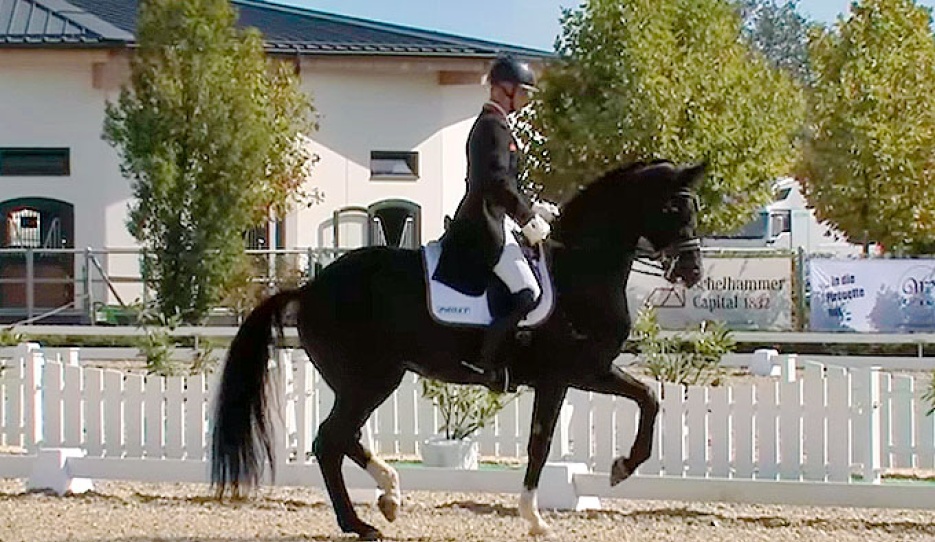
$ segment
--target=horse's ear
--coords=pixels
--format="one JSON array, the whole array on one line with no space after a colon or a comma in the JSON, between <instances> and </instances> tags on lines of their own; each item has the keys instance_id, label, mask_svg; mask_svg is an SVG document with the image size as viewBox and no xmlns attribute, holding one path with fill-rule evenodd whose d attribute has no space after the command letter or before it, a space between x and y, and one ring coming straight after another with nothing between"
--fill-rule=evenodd
<instances>
[{"instance_id":1,"label":"horse's ear","mask_svg":"<svg viewBox=\"0 0 935 542\"><path fill-rule=\"evenodd\" d=\"M679 173L679 184L683 187L692 189L696 189L701 183L704 177L705 171L707 166L705 161L703 161L693 165L683 167Z\"/></svg>"}]
</instances>

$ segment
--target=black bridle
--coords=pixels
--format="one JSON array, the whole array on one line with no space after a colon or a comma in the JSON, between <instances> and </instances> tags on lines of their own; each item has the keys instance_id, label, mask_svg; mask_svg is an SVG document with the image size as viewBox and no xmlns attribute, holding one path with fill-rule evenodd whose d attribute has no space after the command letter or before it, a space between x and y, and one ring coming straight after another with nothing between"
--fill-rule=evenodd
<instances>
[{"instance_id":1,"label":"black bridle","mask_svg":"<svg viewBox=\"0 0 935 542\"><path fill-rule=\"evenodd\" d=\"M690 232L678 242L661 250L650 250L638 244L634 261L633 271L644 275L660 277L670 281L673 275L680 256L701 249L701 242L695 232L695 227L684 227ZM691 206L696 217L699 209L698 197L691 190L683 189L674 195L668 207L666 212L680 212L675 202L680 198L686 200ZM649 269L642 269L634 265L639 264Z\"/></svg>"}]
</instances>

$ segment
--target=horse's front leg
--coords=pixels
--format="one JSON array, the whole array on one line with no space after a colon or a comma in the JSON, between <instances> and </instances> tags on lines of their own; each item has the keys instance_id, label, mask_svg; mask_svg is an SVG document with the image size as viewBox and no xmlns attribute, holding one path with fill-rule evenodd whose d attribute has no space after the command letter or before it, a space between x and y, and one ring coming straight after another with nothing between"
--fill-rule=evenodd
<instances>
[{"instance_id":1,"label":"horse's front leg","mask_svg":"<svg viewBox=\"0 0 935 542\"><path fill-rule=\"evenodd\" d=\"M625 397L636 402L640 410L640 417L638 429L629 457L622 456L615 459L611 469L611 486L615 485L631 476L639 466L650 457L652 450L652 440L656 418L659 410L659 402L653 389L644 383L614 365L607 372L588 375L580 380L572 383L572 387L583 390Z\"/></svg>"},{"instance_id":2,"label":"horse's front leg","mask_svg":"<svg viewBox=\"0 0 935 542\"><path fill-rule=\"evenodd\" d=\"M557 386L546 388L537 388L535 392L534 407L531 425L531 431L527 449L528 457L528 463L524 483L524 490L520 499L519 514L530 523L530 534L538 536L548 534L550 529L539 513L537 502L537 491L542 471L548 456L554 431L563 403L567 388Z\"/></svg>"}]
</instances>

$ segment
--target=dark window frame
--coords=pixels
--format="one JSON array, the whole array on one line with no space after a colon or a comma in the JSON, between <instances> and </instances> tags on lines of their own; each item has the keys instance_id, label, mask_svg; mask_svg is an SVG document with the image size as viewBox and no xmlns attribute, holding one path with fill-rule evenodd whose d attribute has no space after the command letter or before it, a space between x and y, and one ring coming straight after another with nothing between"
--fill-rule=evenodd
<instances>
[{"instance_id":1,"label":"dark window frame","mask_svg":"<svg viewBox=\"0 0 935 542\"><path fill-rule=\"evenodd\" d=\"M380 180L415 180L420 178L419 155L419 151L371 151L370 156L370 169L371 179ZM402 173L395 173L383 170L375 170L374 161L404 161L410 172Z\"/></svg>"},{"instance_id":2,"label":"dark window frame","mask_svg":"<svg viewBox=\"0 0 935 542\"><path fill-rule=\"evenodd\" d=\"M791 233L791 225L792 215L791 210L778 210L770 212L769 223L769 231L770 237L776 237L784 233Z\"/></svg>"},{"instance_id":3,"label":"dark window frame","mask_svg":"<svg viewBox=\"0 0 935 542\"><path fill-rule=\"evenodd\" d=\"M71 172L70 148L52 147L45 148L39 147L5 147L0 149L0 176L38 177L47 177L70 176ZM37 168L30 168L14 162L18 159L31 159L51 159ZM9 165L12 160L14 165Z\"/></svg>"},{"instance_id":4,"label":"dark window frame","mask_svg":"<svg viewBox=\"0 0 935 542\"><path fill-rule=\"evenodd\" d=\"M244 233L245 247L248 250L278 250L285 249L285 220L282 218L275 220L276 225L275 230L275 238L270 241L270 225L267 221L248 230Z\"/></svg>"}]
</instances>

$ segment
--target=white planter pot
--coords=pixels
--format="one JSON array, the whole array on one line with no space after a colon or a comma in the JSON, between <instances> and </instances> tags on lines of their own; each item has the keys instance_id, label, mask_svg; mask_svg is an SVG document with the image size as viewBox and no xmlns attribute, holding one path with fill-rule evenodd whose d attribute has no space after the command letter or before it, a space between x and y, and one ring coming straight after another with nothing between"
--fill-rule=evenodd
<instances>
[{"instance_id":1,"label":"white planter pot","mask_svg":"<svg viewBox=\"0 0 935 542\"><path fill-rule=\"evenodd\" d=\"M468 470L476 470L478 466L478 443L468 438L460 440L449 440L444 437L433 437L422 442L420 448L422 461L425 466L463 469Z\"/></svg>"}]
</instances>

